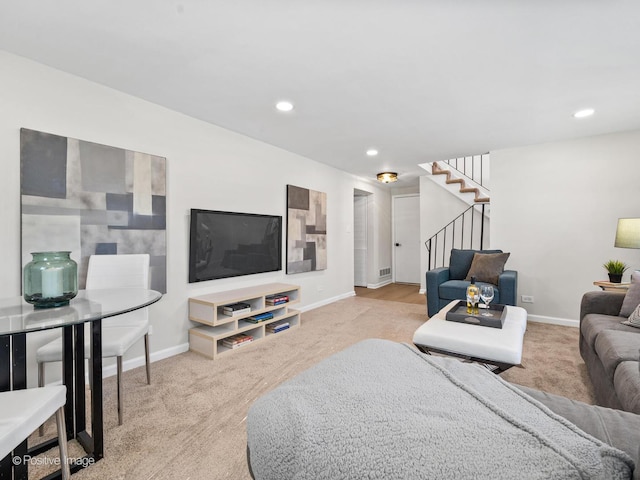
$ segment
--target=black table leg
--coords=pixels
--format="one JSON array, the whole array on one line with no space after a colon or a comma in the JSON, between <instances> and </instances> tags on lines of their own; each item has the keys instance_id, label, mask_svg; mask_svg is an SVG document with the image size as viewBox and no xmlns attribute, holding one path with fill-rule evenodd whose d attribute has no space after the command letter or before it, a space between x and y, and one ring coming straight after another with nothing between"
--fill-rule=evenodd
<instances>
[{"instance_id":1,"label":"black table leg","mask_svg":"<svg viewBox=\"0 0 640 480\"><path fill-rule=\"evenodd\" d=\"M10 336L5 335L0 337L0 391L6 391L11 390L11 345ZM12 455L10 454L1 460L0 461L0 479L12 479Z\"/></svg>"},{"instance_id":2,"label":"black table leg","mask_svg":"<svg viewBox=\"0 0 640 480\"><path fill-rule=\"evenodd\" d=\"M78 324L74 326L75 338L74 337L75 347L75 408L75 429L76 433L86 430L86 411L85 413L86 401L85 372L85 359L84 324Z\"/></svg>"},{"instance_id":3,"label":"black table leg","mask_svg":"<svg viewBox=\"0 0 640 480\"><path fill-rule=\"evenodd\" d=\"M76 437L76 429L74 425L74 380L73 343L73 326L64 326L62 334L62 353L63 351L62 362L63 383L67 389L65 409L65 413L67 436L68 440Z\"/></svg>"},{"instance_id":4,"label":"black table leg","mask_svg":"<svg viewBox=\"0 0 640 480\"><path fill-rule=\"evenodd\" d=\"M102 459L104 454L103 437L103 394L102 371L102 351L101 328L102 320L97 320L91 323L91 343L92 381L93 389L91 397L91 421L94 446L93 453L96 460Z\"/></svg>"},{"instance_id":5,"label":"black table leg","mask_svg":"<svg viewBox=\"0 0 640 480\"><path fill-rule=\"evenodd\" d=\"M26 333L9 336L4 336L0 337L0 365L2 365L2 371L0 374L0 390L4 391L22 389L26 389ZM26 439L15 448L12 453L0 461L0 479L28 480L28 466L24 461L28 453L28 446ZM18 458L17 462L12 461Z\"/></svg>"}]
</instances>

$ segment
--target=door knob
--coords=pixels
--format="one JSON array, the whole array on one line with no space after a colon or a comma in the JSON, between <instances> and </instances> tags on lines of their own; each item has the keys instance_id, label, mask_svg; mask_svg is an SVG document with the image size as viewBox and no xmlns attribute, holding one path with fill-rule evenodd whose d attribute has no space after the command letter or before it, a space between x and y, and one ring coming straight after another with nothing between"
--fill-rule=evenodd
<instances>
[{"instance_id":1,"label":"door knob","mask_svg":"<svg viewBox=\"0 0 640 480\"><path fill-rule=\"evenodd\" d=\"M399 243L394 243L396 244L394 245L398 247L402 245Z\"/></svg>"}]
</instances>

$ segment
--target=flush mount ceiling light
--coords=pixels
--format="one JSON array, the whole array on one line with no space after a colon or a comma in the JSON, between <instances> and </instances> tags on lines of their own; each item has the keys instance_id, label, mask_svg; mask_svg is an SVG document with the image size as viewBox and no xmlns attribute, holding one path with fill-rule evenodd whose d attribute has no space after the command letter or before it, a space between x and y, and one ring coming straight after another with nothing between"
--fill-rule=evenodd
<instances>
[{"instance_id":1,"label":"flush mount ceiling light","mask_svg":"<svg viewBox=\"0 0 640 480\"><path fill-rule=\"evenodd\" d=\"M366 151L366 155L371 157L373 156L377 156L379 152L378 151L378 150L371 148L373 149L369 149Z\"/></svg>"},{"instance_id":2,"label":"flush mount ceiling light","mask_svg":"<svg viewBox=\"0 0 640 480\"><path fill-rule=\"evenodd\" d=\"M585 118L593 115L594 113L594 109L588 108L590 109L585 109L575 112L573 116L576 118Z\"/></svg>"},{"instance_id":3,"label":"flush mount ceiling light","mask_svg":"<svg viewBox=\"0 0 640 480\"><path fill-rule=\"evenodd\" d=\"M276 103L276 109L282 112L289 112L293 110L294 106L291 102L287 101L280 101Z\"/></svg>"},{"instance_id":4,"label":"flush mount ceiling light","mask_svg":"<svg viewBox=\"0 0 640 480\"><path fill-rule=\"evenodd\" d=\"M377 180L383 183L390 183L394 182L398 180L396 172L382 172L377 174Z\"/></svg>"}]
</instances>

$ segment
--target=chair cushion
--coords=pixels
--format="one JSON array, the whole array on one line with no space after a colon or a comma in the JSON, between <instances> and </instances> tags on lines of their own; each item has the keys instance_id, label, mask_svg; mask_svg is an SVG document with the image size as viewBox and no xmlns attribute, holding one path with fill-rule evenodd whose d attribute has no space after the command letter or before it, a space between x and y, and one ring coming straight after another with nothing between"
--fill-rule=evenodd
<instances>
[{"instance_id":1,"label":"chair cushion","mask_svg":"<svg viewBox=\"0 0 640 480\"><path fill-rule=\"evenodd\" d=\"M102 332L102 357L105 358L123 356L128 349L148 332L149 328L149 323L140 323L123 326L119 326L103 325ZM61 336L44 345L37 349L36 358L38 363L62 361L62 343ZM90 358L90 338L87 331L85 331L85 358Z\"/></svg>"},{"instance_id":2,"label":"chair cushion","mask_svg":"<svg viewBox=\"0 0 640 480\"><path fill-rule=\"evenodd\" d=\"M502 250L483 250L461 249L452 249L451 251L449 264L450 276L450 280L464 280L471 266L475 253L502 253Z\"/></svg>"},{"instance_id":3,"label":"chair cushion","mask_svg":"<svg viewBox=\"0 0 640 480\"><path fill-rule=\"evenodd\" d=\"M462 300L466 299L466 290L470 283L470 282L463 280L450 280L441 284L438 289L439 298L447 303L452 300L456 300L457 299ZM498 288L494 285L494 298L492 301L493 305L499 303L500 299L500 293ZM476 286L480 287L483 283L479 282Z\"/></svg>"},{"instance_id":4,"label":"chair cushion","mask_svg":"<svg viewBox=\"0 0 640 480\"><path fill-rule=\"evenodd\" d=\"M4 458L8 454L57 411L61 407L66 404L66 387L62 385L51 385L46 387L0 392L0 458Z\"/></svg>"},{"instance_id":5,"label":"chair cushion","mask_svg":"<svg viewBox=\"0 0 640 480\"><path fill-rule=\"evenodd\" d=\"M475 253L472 263L465 279L469 281L475 276L476 282L485 282L493 285L497 285L500 274L503 273L505 264L511 253L503 253L489 254Z\"/></svg>"}]
</instances>

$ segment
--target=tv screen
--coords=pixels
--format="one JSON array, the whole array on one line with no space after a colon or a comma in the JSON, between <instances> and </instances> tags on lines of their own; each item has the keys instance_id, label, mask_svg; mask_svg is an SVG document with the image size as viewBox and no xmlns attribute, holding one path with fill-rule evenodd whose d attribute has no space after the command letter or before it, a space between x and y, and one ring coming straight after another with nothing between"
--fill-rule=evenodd
<instances>
[{"instance_id":1,"label":"tv screen","mask_svg":"<svg viewBox=\"0 0 640 480\"><path fill-rule=\"evenodd\" d=\"M189 283L273 271L281 270L282 232L282 217L278 216L191 209L190 230Z\"/></svg>"}]
</instances>

